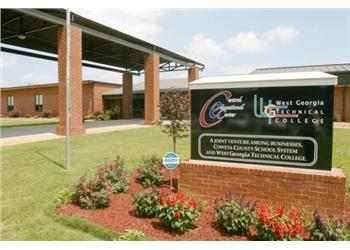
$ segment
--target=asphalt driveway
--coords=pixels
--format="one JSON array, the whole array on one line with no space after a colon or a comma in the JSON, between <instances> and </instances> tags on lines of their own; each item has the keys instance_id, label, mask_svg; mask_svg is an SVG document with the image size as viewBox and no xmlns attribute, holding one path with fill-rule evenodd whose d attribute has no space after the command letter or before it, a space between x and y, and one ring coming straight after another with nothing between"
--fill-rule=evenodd
<instances>
[{"instance_id":1,"label":"asphalt driveway","mask_svg":"<svg viewBox=\"0 0 350 250\"><path fill-rule=\"evenodd\" d=\"M51 124L47 125L37 125L27 126L9 127L1 128L1 138L7 138L19 136L33 135L45 133L50 133L55 134L56 130L57 124ZM133 119L131 120L118 120L96 121L88 121L84 123L86 129L93 128L113 127L114 126L133 124L143 124L143 120L139 119Z\"/></svg>"}]
</instances>

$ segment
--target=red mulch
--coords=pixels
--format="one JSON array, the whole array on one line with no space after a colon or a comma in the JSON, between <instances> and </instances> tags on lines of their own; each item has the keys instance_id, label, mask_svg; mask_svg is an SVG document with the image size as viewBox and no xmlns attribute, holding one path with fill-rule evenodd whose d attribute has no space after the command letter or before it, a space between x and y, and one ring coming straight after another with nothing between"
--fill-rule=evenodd
<instances>
[{"instance_id":1,"label":"red mulch","mask_svg":"<svg viewBox=\"0 0 350 250\"><path fill-rule=\"evenodd\" d=\"M55 210L57 214L82 217L92 222L120 233L128 229L136 229L141 231L147 236L159 240L188 240L192 241L199 240L221 240L237 240L255 240L257 237L234 236L227 234L219 229L216 224L214 206L214 200L208 200L205 209L202 213L200 219L195 224L195 228L188 232L181 234L172 232L160 224L159 220L156 218L139 218L133 215L132 195L144 189L142 186L136 182L136 177L134 173L131 179L131 187L127 194L124 193L112 195L110 204L108 208L92 210L83 209L74 204L69 204ZM346 211L346 218L350 219L350 204L347 204ZM174 186L176 185L176 178L178 174L175 169L173 170Z\"/></svg>"},{"instance_id":2,"label":"red mulch","mask_svg":"<svg viewBox=\"0 0 350 250\"><path fill-rule=\"evenodd\" d=\"M133 215L132 195L144 189L142 186L136 182L135 174L131 179L131 187L127 194L123 193L112 195L110 204L108 208L92 210L83 209L74 204L69 204L55 210L57 214L82 217L92 222L120 233L128 229L136 229L142 231L147 236L159 240L243 240L250 240L246 237L232 236L224 233L217 228L215 221L214 206L213 201L208 201L204 210L201 215L200 219L195 224L195 228L188 232L181 234L172 232L160 224L159 220L156 218L139 218ZM177 172L173 169L173 178L177 178ZM176 184L176 180L174 180L174 184Z\"/></svg>"}]
</instances>

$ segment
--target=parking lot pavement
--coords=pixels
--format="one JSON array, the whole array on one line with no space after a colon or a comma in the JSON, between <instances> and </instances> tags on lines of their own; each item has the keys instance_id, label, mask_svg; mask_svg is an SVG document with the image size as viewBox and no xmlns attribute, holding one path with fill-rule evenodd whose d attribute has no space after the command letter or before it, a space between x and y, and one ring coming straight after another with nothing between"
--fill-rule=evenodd
<instances>
[{"instance_id":1,"label":"parking lot pavement","mask_svg":"<svg viewBox=\"0 0 350 250\"><path fill-rule=\"evenodd\" d=\"M24 126L1 128L1 137L0 142L1 146L7 146L19 144L49 140L62 138L65 136L56 136L56 130L57 124L52 124L48 125ZM129 120L119 120L97 121L93 121L85 122L84 124L86 128L86 134L92 134L123 130L142 128L150 126L143 125L143 120L139 119L131 119Z\"/></svg>"}]
</instances>

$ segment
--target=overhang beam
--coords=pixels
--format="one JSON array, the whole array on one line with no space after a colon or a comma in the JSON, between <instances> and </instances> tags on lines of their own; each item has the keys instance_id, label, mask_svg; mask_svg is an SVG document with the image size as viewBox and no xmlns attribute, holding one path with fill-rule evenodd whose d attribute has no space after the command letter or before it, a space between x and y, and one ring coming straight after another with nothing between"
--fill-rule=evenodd
<instances>
[{"instance_id":1,"label":"overhang beam","mask_svg":"<svg viewBox=\"0 0 350 250\"><path fill-rule=\"evenodd\" d=\"M28 56L36 58L48 60L53 61L58 61L57 56L51 56L37 53L29 52L27 51L14 49L1 46L1 52L5 52L24 56ZM82 62L82 66L98 69L104 70L121 73L129 73L133 75L140 76L140 73L126 69L125 70L112 67L108 67L91 63L87 62Z\"/></svg>"}]
</instances>

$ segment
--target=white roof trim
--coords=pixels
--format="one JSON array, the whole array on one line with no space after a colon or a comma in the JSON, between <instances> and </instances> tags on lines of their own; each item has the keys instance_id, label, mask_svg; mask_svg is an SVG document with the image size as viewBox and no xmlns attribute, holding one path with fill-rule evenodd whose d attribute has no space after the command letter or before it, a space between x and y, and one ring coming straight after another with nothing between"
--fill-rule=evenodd
<instances>
[{"instance_id":1,"label":"white roof trim","mask_svg":"<svg viewBox=\"0 0 350 250\"><path fill-rule=\"evenodd\" d=\"M208 77L197 80L190 82L189 87L191 90L196 89L211 89L234 88L241 88L264 87L277 87L300 86L318 86L337 85L337 76L336 76L321 72L314 71L312 72L299 72L283 73L261 74L236 75L230 76Z\"/></svg>"}]
</instances>

